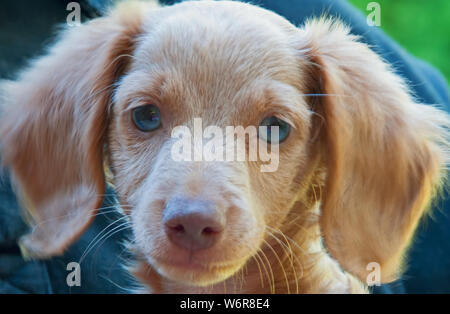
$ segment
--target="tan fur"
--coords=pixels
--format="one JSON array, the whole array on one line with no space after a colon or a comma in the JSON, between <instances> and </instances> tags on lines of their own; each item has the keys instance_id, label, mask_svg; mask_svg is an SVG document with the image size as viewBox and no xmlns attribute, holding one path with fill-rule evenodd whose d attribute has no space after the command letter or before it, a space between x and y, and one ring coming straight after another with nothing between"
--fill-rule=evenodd
<instances>
[{"instance_id":1,"label":"tan fur","mask_svg":"<svg viewBox=\"0 0 450 314\"><path fill-rule=\"evenodd\" d=\"M440 182L441 172L446 162L446 115L432 107L415 103L402 80L373 52L349 33L342 24L324 19L314 20L298 29L274 13L243 3L200 1L156 9L152 4L132 3L120 6L107 16L63 33L60 41L17 80L4 86L7 105L1 119L0 136L3 160L11 169L34 222L33 232L22 240L22 246L31 256L46 257L61 254L88 226L104 195L105 182L102 164L105 160L112 174L112 182L132 226L134 235L133 248L139 258L132 271L143 285L143 292L170 293L198 292L279 293L366 293L367 263L380 263L383 283L394 280L401 270L402 257L411 240L414 230ZM178 125L192 126L193 118L202 117L204 126L257 126L267 115L276 114L292 124L293 129L288 139L280 145L279 168L275 173L260 173L260 162L175 162L170 158L171 130ZM213 248L192 253L176 247L167 240L162 223L162 212L169 199L180 195L211 201L227 218L225 236ZM142 133L135 128L131 119L131 108L150 103L160 107L164 127L152 133Z\"/></svg>"}]
</instances>

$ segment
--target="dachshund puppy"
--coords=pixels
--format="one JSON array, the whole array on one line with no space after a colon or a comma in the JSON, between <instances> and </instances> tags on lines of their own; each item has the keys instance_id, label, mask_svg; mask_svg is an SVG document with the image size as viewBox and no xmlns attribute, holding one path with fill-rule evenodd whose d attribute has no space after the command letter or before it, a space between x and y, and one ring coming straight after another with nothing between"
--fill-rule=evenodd
<instances>
[{"instance_id":1,"label":"dachshund puppy","mask_svg":"<svg viewBox=\"0 0 450 314\"><path fill-rule=\"evenodd\" d=\"M374 269L379 271L379 282L391 282L401 274L404 254L410 243L417 225L441 184L447 160L447 115L433 107L416 103L400 77L340 22L324 18L311 20L299 29L274 13L252 5L229 1L190 1L163 8L148 2L129 2L118 6L106 16L66 30L47 55L35 61L16 81L3 83L0 136L3 165L10 168L19 194L32 219L32 232L21 239L21 246L27 257L46 258L62 254L87 228L101 205L107 180L114 185L122 209L133 233L130 249L136 254L136 262L130 270L143 286L142 291L154 293L337 293L366 292ZM200 161L181 161L173 159L173 130L182 125L192 131L195 119L200 119L204 127L275 127L270 139L263 133L256 133L257 145L266 145L279 161L275 171L261 171L264 160ZM246 146L256 138L249 131Z\"/></svg>"}]
</instances>

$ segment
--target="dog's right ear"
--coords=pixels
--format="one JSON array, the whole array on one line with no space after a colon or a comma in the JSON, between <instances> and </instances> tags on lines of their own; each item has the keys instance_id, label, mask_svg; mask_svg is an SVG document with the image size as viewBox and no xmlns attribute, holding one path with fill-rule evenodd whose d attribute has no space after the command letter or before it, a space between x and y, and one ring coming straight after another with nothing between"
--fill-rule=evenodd
<instances>
[{"instance_id":1,"label":"dog's right ear","mask_svg":"<svg viewBox=\"0 0 450 314\"><path fill-rule=\"evenodd\" d=\"M449 159L448 148L448 128L450 120L447 114L431 106L418 103L410 96L406 85L379 56L350 32L349 28L338 21L327 19L310 20L302 30L302 51L311 65L311 90L325 97L316 97L313 109L317 114L317 127L321 133L320 140L327 172L327 176L322 195L321 228L326 248L345 270L365 281L373 264L379 266L380 282L390 282L398 278L404 266L404 254L411 242L418 223L447 175L446 170Z\"/></svg>"},{"instance_id":2,"label":"dog's right ear","mask_svg":"<svg viewBox=\"0 0 450 314\"><path fill-rule=\"evenodd\" d=\"M39 59L14 82L9 82L2 87L4 102L0 125L0 145L4 167L9 167L25 207L31 215L33 227L32 232L20 240L22 249L28 256L44 258L60 254L88 227L103 199L105 184L102 162L103 140L107 126L110 100L114 83L126 68L135 45L137 36L141 33L142 21L149 6L141 3L128 3L119 6L105 17L96 19L86 24L68 29L62 33L61 38L45 57Z\"/></svg>"}]
</instances>

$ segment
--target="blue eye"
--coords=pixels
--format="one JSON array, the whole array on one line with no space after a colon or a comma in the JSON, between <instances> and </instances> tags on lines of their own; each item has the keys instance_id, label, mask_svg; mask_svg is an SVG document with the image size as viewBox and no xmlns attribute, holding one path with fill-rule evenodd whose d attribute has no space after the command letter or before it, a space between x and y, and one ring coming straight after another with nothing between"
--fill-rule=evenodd
<instances>
[{"instance_id":1,"label":"blue eye","mask_svg":"<svg viewBox=\"0 0 450 314\"><path fill-rule=\"evenodd\" d=\"M289 135L291 130L291 126L286 122L273 116L266 118L261 122L260 127L259 137L269 143L275 143L274 144L280 143L287 139ZM278 138L273 142L272 141L272 127L278 127Z\"/></svg>"},{"instance_id":2,"label":"blue eye","mask_svg":"<svg viewBox=\"0 0 450 314\"><path fill-rule=\"evenodd\" d=\"M161 125L161 118L159 109L153 105L146 105L139 107L135 108L132 112L132 117L135 124L138 129L144 132L149 132L157 130Z\"/></svg>"}]
</instances>

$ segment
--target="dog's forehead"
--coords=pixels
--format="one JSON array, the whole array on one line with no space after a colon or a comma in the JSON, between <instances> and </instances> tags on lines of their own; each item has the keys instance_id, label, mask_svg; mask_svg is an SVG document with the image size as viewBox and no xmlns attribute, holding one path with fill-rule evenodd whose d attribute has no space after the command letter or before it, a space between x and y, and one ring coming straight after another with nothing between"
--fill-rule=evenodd
<instances>
[{"instance_id":1,"label":"dog's forehead","mask_svg":"<svg viewBox=\"0 0 450 314\"><path fill-rule=\"evenodd\" d=\"M182 68L199 66L202 73L207 69L219 69L224 66L229 72L245 70L247 75L252 75L252 71L276 71L287 62L291 61L295 54L293 43L298 32L296 28L283 18L271 12L258 7L234 2L208 2L187 2L177 6L167 8L165 14L159 14L159 18L155 19L150 15L145 27L146 31L137 52L138 56L137 60L143 62L142 66L149 65L156 63L162 66L174 66Z\"/></svg>"},{"instance_id":2,"label":"dog's forehead","mask_svg":"<svg viewBox=\"0 0 450 314\"><path fill-rule=\"evenodd\" d=\"M254 83L258 81L279 81L293 85L299 80L298 69L298 53L293 44L298 33L297 29L284 19L268 11L248 5L222 2L202 2L196 3L188 2L182 6L183 10L174 10L170 8L151 23L147 23L147 31L141 38L140 46L136 49L133 68L140 71L147 71L149 78L159 73L166 78L166 85L172 85L173 94L184 94L184 98L202 96L201 102L205 106L225 99L229 100L246 90L250 92L254 86L263 86Z\"/></svg>"}]
</instances>

